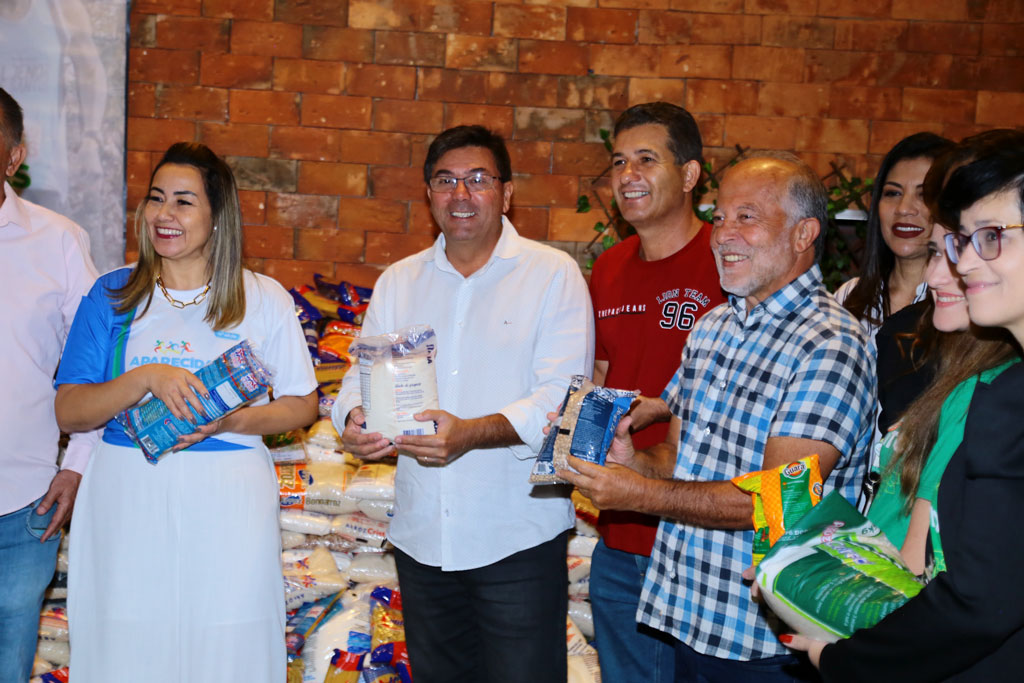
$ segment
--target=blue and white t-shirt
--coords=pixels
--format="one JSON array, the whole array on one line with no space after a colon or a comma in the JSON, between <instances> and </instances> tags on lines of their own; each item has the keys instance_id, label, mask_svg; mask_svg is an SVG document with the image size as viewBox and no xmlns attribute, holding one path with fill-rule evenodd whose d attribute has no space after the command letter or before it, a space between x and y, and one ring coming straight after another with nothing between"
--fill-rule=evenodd
<instances>
[{"instance_id":1,"label":"blue and white t-shirt","mask_svg":"<svg viewBox=\"0 0 1024 683\"><path fill-rule=\"evenodd\" d=\"M245 270L246 313L241 323L227 330L215 331L204 321L210 297L197 305L175 308L157 290L145 315L137 316L140 308L118 315L108 292L123 286L131 272L131 267L123 267L101 276L82 302L72 326L57 375L56 384L80 384L105 382L143 365L157 363L181 367L194 372L243 339L248 339L261 359L273 373L272 388L275 396L305 396L317 387L304 337L294 312L292 299L280 284L268 277ZM222 450L253 447L259 444L260 436L223 433L192 446L196 450ZM129 446L135 445L116 421L112 419L106 425L103 438L108 443ZM170 296L180 301L192 301L204 288L189 291L169 290ZM264 395L254 405L269 402Z\"/></svg>"}]
</instances>

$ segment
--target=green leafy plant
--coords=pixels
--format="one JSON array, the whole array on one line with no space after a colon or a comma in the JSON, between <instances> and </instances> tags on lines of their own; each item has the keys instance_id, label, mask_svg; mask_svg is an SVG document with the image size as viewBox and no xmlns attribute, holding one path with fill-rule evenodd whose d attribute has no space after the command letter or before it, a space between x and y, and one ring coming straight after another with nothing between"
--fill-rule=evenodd
<instances>
[{"instance_id":1,"label":"green leafy plant","mask_svg":"<svg viewBox=\"0 0 1024 683\"><path fill-rule=\"evenodd\" d=\"M694 212L704 223L711 223L714 210L714 204L709 205L704 209L699 208L704 204L703 199L712 190L717 192L719 185L718 175L721 171L716 172L709 161L705 161L702 166L703 172L698 185L694 188L692 196ZM736 143L735 148L736 152L726 164L726 168L733 166L743 157L750 148L745 148Z\"/></svg>"},{"instance_id":2,"label":"green leafy plant","mask_svg":"<svg viewBox=\"0 0 1024 683\"><path fill-rule=\"evenodd\" d=\"M855 247L863 243L865 237L866 219L861 219L850 221L840 221L837 216L848 209L859 209L866 216L868 209L864 199L871 191L873 184L873 178L863 179L857 176L847 177L843 169L833 161L829 163L833 171L822 179L829 188L829 201L827 207L828 223L826 227L825 248L821 258L821 266L824 282L830 291L834 291L843 282L856 274L859 265Z\"/></svg>"},{"instance_id":3,"label":"green leafy plant","mask_svg":"<svg viewBox=\"0 0 1024 683\"><path fill-rule=\"evenodd\" d=\"M28 171L28 165L23 163L9 180L12 187L15 191L20 192L30 186L31 182Z\"/></svg>"},{"instance_id":4,"label":"green leafy plant","mask_svg":"<svg viewBox=\"0 0 1024 683\"><path fill-rule=\"evenodd\" d=\"M611 167L610 163L602 172L591 181L589 194L580 194L577 199L577 213L588 213L594 209L595 202L604 217L596 220L593 228L595 235L584 249L593 254L594 245L600 240L602 251L609 248L619 241L635 233L635 229L623 218L613 197L607 206L598 193L593 188L610 173ZM612 147L610 130L600 129L599 134L607 151L611 153ZM592 268L596 255L592 255L587 262L587 269ZM590 201L593 196L594 203Z\"/></svg>"}]
</instances>

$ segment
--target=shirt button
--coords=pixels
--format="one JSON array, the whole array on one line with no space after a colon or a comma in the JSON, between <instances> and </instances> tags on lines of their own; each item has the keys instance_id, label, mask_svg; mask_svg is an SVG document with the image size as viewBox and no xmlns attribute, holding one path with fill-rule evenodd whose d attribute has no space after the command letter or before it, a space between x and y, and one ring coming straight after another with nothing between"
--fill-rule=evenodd
<instances>
[{"instance_id":1,"label":"shirt button","mask_svg":"<svg viewBox=\"0 0 1024 683\"><path fill-rule=\"evenodd\" d=\"M671 569L668 573L669 578L674 580L677 576L677 571L676 573L675 569Z\"/></svg>"},{"instance_id":2,"label":"shirt button","mask_svg":"<svg viewBox=\"0 0 1024 683\"><path fill-rule=\"evenodd\" d=\"M462 327L464 326L464 321L461 321L461 320L457 322L457 326L461 328Z\"/></svg>"},{"instance_id":3,"label":"shirt button","mask_svg":"<svg viewBox=\"0 0 1024 683\"><path fill-rule=\"evenodd\" d=\"M705 436L706 435L710 435L712 430L711 429L710 427L706 427L704 431Z\"/></svg>"},{"instance_id":4,"label":"shirt button","mask_svg":"<svg viewBox=\"0 0 1024 683\"><path fill-rule=\"evenodd\" d=\"M726 385L726 383L725 381L721 381L719 384L719 386L721 389L725 389Z\"/></svg>"},{"instance_id":5,"label":"shirt button","mask_svg":"<svg viewBox=\"0 0 1024 683\"><path fill-rule=\"evenodd\" d=\"M453 376L458 374L458 369L454 369L451 374L453 375Z\"/></svg>"}]
</instances>

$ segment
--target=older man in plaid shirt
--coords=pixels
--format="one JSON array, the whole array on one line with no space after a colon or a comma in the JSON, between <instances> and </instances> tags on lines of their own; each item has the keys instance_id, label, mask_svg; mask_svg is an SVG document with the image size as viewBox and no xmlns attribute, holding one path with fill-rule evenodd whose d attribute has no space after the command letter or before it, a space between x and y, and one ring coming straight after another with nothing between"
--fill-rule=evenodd
<instances>
[{"instance_id":1,"label":"older man in plaid shirt","mask_svg":"<svg viewBox=\"0 0 1024 683\"><path fill-rule=\"evenodd\" d=\"M776 639L770 615L751 599L740 573L752 563L752 508L750 497L729 483L731 478L751 471L776 467L816 452L827 487L840 490L852 502L863 475L871 436L875 386L873 361L861 326L826 292L816 260L822 245L828 195L811 169L791 154L756 154L729 170L719 190L711 242L724 290L730 293L730 301L709 312L695 326L684 349L681 367L662 395L674 416L668 440L646 452L633 450L628 434L629 418L624 419L605 468L571 458L579 473L564 474L601 508L637 510L662 517L637 615L638 621L676 637L676 668L679 681L785 681L815 679Z\"/></svg>"}]
</instances>

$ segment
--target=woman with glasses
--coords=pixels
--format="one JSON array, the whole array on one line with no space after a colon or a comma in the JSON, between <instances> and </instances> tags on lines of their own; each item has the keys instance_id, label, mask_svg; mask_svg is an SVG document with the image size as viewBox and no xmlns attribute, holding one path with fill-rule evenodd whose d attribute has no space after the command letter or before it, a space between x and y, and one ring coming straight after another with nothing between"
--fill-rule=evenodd
<instances>
[{"instance_id":1,"label":"woman with glasses","mask_svg":"<svg viewBox=\"0 0 1024 683\"><path fill-rule=\"evenodd\" d=\"M862 681L877 678L904 681L1019 681L1021 654L1024 650L1024 588L1019 579L1024 560L1024 529L1016 518L1024 501L1024 412L1020 406L1024 385L1024 365L1016 361L1024 338L1024 177L1024 146L1017 145L982 157L954 171L940 197L941 212L953 219L960 229L946 236L948 255L962 278L971 321L976 325L1003 329L1012 337L1017 356L1003 371L977 377L961 439L942 476L936 513L945 553L946 571L937 575L919 594L874 627L856 632L851 638L828 645L798 636L782 636L782 640L795 649L806 650L826 681Z\"/></svg>"}]
</instances>

